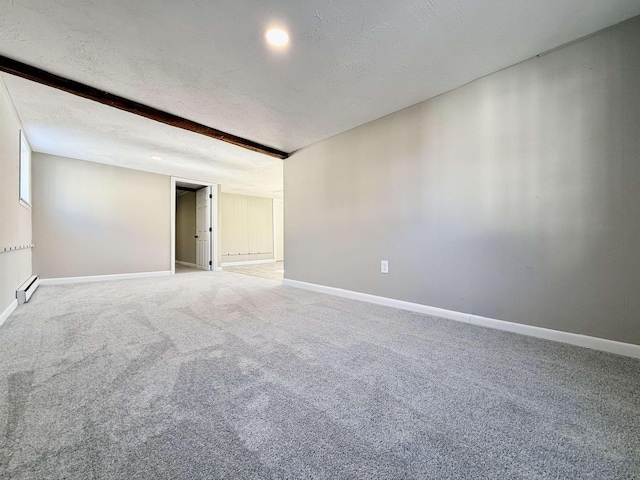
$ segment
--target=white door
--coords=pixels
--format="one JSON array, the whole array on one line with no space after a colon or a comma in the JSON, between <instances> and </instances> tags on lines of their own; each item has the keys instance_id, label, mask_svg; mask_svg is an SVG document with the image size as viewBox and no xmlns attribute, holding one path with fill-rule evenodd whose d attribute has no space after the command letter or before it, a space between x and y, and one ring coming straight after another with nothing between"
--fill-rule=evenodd
<instances>
[{"instance_id":1,"label":"white door","mask_svg":"<svg viewBox=\"0 0 640 480\"><path fill-rule=\"evenodd\" d=\"M199 269L212 270L211 261L211 240L212 236L211 227L211 187L205 187L200 189L196 193L196 262Z\"/></svg>"}]
</instances>

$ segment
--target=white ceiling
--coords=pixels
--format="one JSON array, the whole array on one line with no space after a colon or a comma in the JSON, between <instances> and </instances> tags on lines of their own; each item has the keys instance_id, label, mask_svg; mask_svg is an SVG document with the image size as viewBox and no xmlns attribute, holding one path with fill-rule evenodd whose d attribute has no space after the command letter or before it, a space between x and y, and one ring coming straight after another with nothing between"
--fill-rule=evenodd
<instances>
[{"instance_id":1,"label":"white ceiling","mask_svg":"<svg viewBox=\"0 0 640 480\"><path fill-rule=\"evenodd\" d=\"M185 178L221 184L225 192L282 198L283 161L190 132L175 128L16 77L3 75L4 79L22 122L32 148L36 151ZM161 160L151 159L150 155L161 156Z\"/></svg>"},{"instance_id":2,"label":"white ceiling","mask_svg":"<svg viewBox=\"0 0 640 480\"><path fill-rule=\"evenodd\" d=\"M221 1L192 0L172 1L146 0L59 0L55 2L0 0L0 54L231 133L290 152L452 89L480 77L640 14L640 0L403 0L354 0L343 2L329 0ZM281 164L276 160L143 119L17 79L7 78L8 87L34 149L46 152L214 181L239 189L252 182L263 195L281 188ZM271 51L262 40L263 31L270 25L284 26L290 33L291 45L284 51ZM164 157L159 163L148 158L153 152ZM280 176L278 185L268 180Z\"/></svg>"}]
</instances>

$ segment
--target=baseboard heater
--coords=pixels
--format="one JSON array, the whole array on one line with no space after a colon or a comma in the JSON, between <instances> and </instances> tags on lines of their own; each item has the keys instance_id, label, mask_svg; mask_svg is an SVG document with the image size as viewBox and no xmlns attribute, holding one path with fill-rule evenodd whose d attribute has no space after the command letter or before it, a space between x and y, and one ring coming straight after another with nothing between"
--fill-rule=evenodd
<instances>
[{"instance_id":1,"label":"baseboard heater","mask_svg":"<svg viewBox=\"0 0 640 480\"><path fill-rule=\"evenodd\" d=\"M28 302L31 297L40 284L40 278L36 275L32 275L27 281L22 284L16 292L16 297L18 304L22 304Z\"/></svg>"}]
</instances>

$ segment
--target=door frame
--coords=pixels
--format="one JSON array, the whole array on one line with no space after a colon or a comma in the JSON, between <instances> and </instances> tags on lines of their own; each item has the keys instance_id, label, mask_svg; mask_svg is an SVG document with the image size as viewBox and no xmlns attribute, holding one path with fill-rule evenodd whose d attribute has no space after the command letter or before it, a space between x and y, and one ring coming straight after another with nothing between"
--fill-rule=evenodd
<instances>
[{"instance_id":1,"label":"door frame","mask_svg":"<svg viewBox=\"0 0 640 480\"><path fill-rule=\"evenodd\" d=\"M170 201L171 208L170 212L171 244L171 275L175 275L175 252L176 234L175 230L176 212L176 183L181 182L188 183L205 187L211 187L212 194L211 203L211 223L212 229L210 246L211 246L210 256L212 263L212 271L222 270L218 264L218 197L219 193L218 184L204 181L172 176L170 184Z\"/></svg>"}]
</instances>

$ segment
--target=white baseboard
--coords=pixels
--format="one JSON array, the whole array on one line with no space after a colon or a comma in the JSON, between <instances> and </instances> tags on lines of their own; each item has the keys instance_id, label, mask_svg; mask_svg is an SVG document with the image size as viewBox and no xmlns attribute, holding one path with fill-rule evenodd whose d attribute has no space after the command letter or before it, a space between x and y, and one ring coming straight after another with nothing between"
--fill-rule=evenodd
<instances>
[{"instance_id":1,"label":"white baseboard","mask_svg":"<svg viewBox=\"0 0 640 480\"><path fill-rule=\"evenodd\" d=\"M229 262L221 263L221 267L230 266L253 265L262 264L272 263L276 263L275 259L268 259L264 260L243 261L235 262Z\"/></svg>"},{"instance_id":2,"label":"white baseboard","mask_svg":"<svg viewBox=\"0 0 640 480\"><path fill-rule=\"evenodd\" d=\"M198 265L193 263L185 262L176 260L175 263L181 265L194 268L198 268Z\"/></svg>"},{"instance_id":3,"label":"white baseboard","mask_svg":"<svg viewBox=\"0 0 640 480\"><path fill-rule=\"evenodd\" d=\"M469 323L485 327L502 330L573 345L640 359L640 345L630 344L596 337L533 326L488 318L474 315L469 315Z\"/></svg>"},{"instance_id":4,"label":"white baseboard","mask_svg":"<svg viewBox=\"0 0 640 480\"><path fill-rule=\"evenodd\" d=\"M525 335L602 351L635 358L640 358L640 346L601 338L521 324L483 317L445 309L347 290L288 279L283 279L283 285L376 304L425 314L476 325Z\"/></svg>"},{"instance_id":5,"label":"white baseboard","mask_svg":"<svg viewBox=\"0 0 640 480\"><path fill-rule=\"evenodd\" d=\"M167 276L171 275L171 271L158 271L154 272L142 272L136 273L116 274L89 276L53 278L43 278L39 281L41 285L54 285L69 284L91 282L107 281L128 279L145 278L150 277Z\"/></svg>"},{"instance_id":6,"label":"white baseboard","mask_svg":"<svg viewBox=\"0 0 640 480\"><path fill-rule=\"evenodd\" d=\"M284 278L283 285L290 286L332 295L400 309L446 318L458 321L468 322L468 315L462 313L430 306L414 303L358 292L293 280Z\"/></svg>"},{"instance_id":7,"label":"white baseboard","mask_svg":"<svg viewBox=\"0 0 640 480\"><path fill-rule=\"evenodd\" d=\"M14 299L9 305L0 315L0 325L2 325L11 314L17 308L18 304L17 299Z\"/></svg>"}]
</instances>

